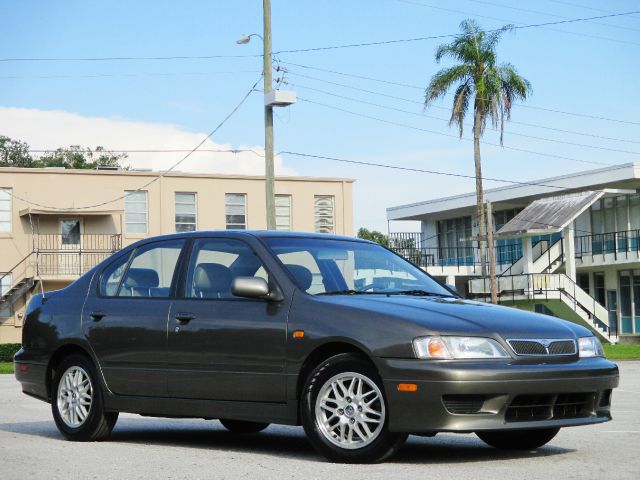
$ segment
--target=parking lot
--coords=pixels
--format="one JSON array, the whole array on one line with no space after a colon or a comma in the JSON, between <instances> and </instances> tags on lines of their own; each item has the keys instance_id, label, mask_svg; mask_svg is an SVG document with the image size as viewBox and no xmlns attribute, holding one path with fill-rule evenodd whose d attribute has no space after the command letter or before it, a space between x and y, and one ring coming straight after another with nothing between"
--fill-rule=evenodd
<instances>
[{"instance_id":1,"label":"parking lot","mask_svg":"<svg viewBox=\"0 0 640 480\"><path fill-rule=\"evenodd\" d=\"M12 375L0 375L0 475L3 479L176 478L250 478L271 479L304 478L350 479L437 478L462 480L483 478L492 479L638 479L640 468L640 362L620 362L621 384L613 399L614 421L602 425L565 429L549 444L536 452L506 453L487 447L473 435L439 435L434 438L410 437L404 448L389 462L378 465L339 465L327 463L311 449L301 428L272 426L260 434L248 436L231 435L216 421L155 419L129 415L121 416L110 440L106 442L81 444L64 441L57 431L51 418L49 405L22 394Z\"/></svg>"}]
</instances>

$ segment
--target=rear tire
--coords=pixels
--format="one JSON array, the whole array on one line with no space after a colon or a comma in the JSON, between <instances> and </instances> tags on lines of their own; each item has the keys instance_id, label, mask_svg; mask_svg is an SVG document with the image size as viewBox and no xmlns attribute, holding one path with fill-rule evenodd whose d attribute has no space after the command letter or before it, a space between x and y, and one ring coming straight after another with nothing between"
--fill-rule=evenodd
<instances>
[{"instance_id":1,"label":"rear tire","mask_svg":"<svg viewBox=\"0 0 640 480\"><path fill-rule=\"evenodd\" d=\"M332 462L341 463L370 463L381 462L393 455L405 442L407 434L393 433L388 430L388 408L381 379L372 364L360 355L346 353L334 356L324 361L311 372L302 391L300 408L302 421L307 437L316 450Z\"/></svg>"},{"instance_id":2,"label":"rear tire","mask_svg":"<svg viewBox=\"0 0 640 480\"><path fill-rule=\"evenodd\" d=\"M92 362L86 357L75 353L65 358L56 368L51 390L51 405L53 417L58 429L66 439L74 441L99 441L108 437L117 421L118 412L104 412L102 390L96 370Z\"/></svg>"},{"instance_id":3,"label":"rear tire","mask_svg":"<svg viewBox=\"0 0 640 480\"><path fill-rule=\"evenodd\" d=\"M265 423L246 421L226 419L219 419L220 423L228 430L233 433L242 434L249 434L261 432L269 426L269 423Z\"/></svg>"},{"instance_id":4,"label":"rear tire","mask_svg":"<svg viewBox=\"0 0 640 480\"><path fill-rule=\"evenodd\" d=\"M475 433L482 441L495 448L506 450L534 450L546 444L554 438L560 429L558 428L549 428L545 429L515 430L480 431Z\"/></svg>"}]
</instances>

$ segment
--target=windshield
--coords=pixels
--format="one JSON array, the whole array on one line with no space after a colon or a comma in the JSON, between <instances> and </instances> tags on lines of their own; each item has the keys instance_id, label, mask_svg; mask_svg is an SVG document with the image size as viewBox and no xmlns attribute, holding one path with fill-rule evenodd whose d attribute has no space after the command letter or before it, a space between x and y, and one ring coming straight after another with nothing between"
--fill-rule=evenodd
<instances>
[{"instance_id":1,"label":"windshield","mask_svg":"<svg viewBox=\"0 0 640 480\"><path fill-rule=\"evenodd\" d=\"M273 237L265 239L266 243L285 266L300 288L308 293L316 295L345 294L390 294L454 296L451 292L442 286L424 272L395 254L376 244L345 240L292 237Z\"/></svg>"}]
</instances>

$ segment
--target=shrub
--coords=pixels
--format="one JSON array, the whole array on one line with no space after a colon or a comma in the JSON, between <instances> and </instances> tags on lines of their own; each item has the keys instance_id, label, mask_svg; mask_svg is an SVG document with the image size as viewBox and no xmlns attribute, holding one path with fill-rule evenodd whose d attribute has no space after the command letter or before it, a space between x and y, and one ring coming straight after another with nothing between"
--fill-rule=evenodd
<instances>
[{"instance_id":1,"label":"shrub","mask_svg":"<svg viewBox=\"0 0 640 480\"><path fill-rule=\"evenodd\" d=\"M17 343L12 343L10 344L0 344L0 362L13 362L13 357L16 352L21 348L21 344Z\"/></svg>"}]
</instances>

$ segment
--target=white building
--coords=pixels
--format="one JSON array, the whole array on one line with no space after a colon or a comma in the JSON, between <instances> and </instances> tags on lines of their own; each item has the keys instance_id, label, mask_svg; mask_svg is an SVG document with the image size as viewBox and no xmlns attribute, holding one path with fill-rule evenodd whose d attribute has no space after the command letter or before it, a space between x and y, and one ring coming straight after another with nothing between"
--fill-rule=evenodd
<instances>
[{"instance_id":1,"label":"white building","mask_svg":"<svg viewBox=\"0 0 640 480\"><path fill-rule=\"evenodd\" d=\"M485 198L493 204L496 237L495 246L500 302L552 314L589 325L607 341L640 341L640 193L640 163L631 163L486 190ZM420 265L433 275L455 285L465 296L486 300L488 293L488 280L482 278L477 242L471 240L477 233L475 192L388 208L387 219L421 221L421 233L390 233L394 248Z\"/></svg>"}]
</instances>

